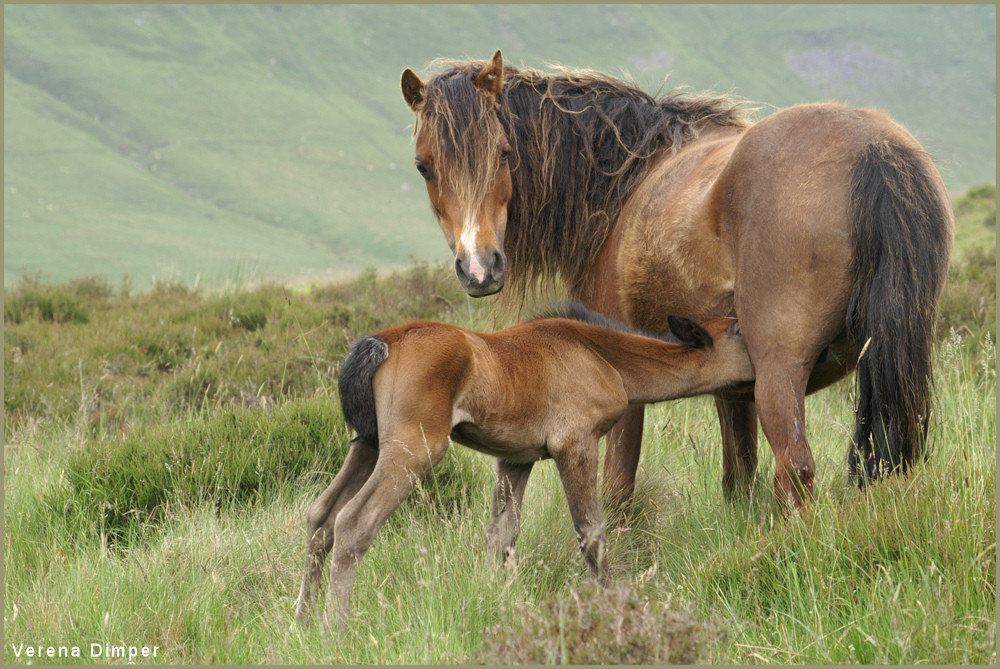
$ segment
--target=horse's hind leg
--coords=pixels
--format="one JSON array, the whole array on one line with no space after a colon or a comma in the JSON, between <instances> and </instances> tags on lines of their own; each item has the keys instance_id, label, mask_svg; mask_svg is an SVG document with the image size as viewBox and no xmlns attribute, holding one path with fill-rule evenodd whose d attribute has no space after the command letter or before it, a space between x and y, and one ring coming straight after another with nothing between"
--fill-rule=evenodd
<instances>
[{"instance_id":1,"label":"horse's hind leg","mask_svg":"<svg viewBox=\"0 0 1000 669\"><path fill-rule=\"evenodd\" d=\"M747 494L756 475L758 461L757 454L757 412L753 402L733 401L716 398L716 406L720 421L723 450L723 469L722 486L724 495L730 500Z\"/></svg>"},{"instance_id":2,"label":"horse's hind leg","mask_svg":"<svg viewBox=\"0 0 1000 669\"><path fill-rule=\"evenodd\" d=\"M296 617L301 622L307 622L311 617L320 583L322 567L334 540L334 522L339 511L362 487L371 474L376 462L378 453L377 448L360 438L351 441L349 451L340 470L326 490L312 503L307 511L307 532L305 565L301 588L296 605Z\"/></svg>"},{"instance_id":3,"label":"horse's hind leg","mask_svg":"<svg viewBox=\"0 0 1000 669\"><path fill-rule=\"evenodd\" d=\"M774 485L776 497L785 510L799 509L812 496L816 464L806 435L805 398L809 378L822 351L835 336L842 322L838 316L843 310L839 293L823 301L814 293L805 292L797 299L777 300L778 295L795 296L791 289L782 292L768 293L755 284L747 286L743 292L743 311L738 297L737 304L745 343L756 373L754 390L755 404L760 424L774 454L775 462ZM752 306L750 298L761 300Z\"/></svg>"},{"instance_id":4,"label":"horse's hind leg","mask_svg":"<svg viewBox=\"0 0 1000 669\"><path fill-rule=\"evenodd\" d=\"M448 428L436 431L428 425L419 425L414 429L407 430L394 437L381 437L377 461L371 475L359 491L347 503L336 516L334 531L335 540L332 551L329 588L324 626L328 629L335 617L342 627L346 626L350 606L351 593L359 563L369 548L376 534L391 514L407 497L418 479L427 473L443 456L448 447Z\"/></svg>"},{"instance_id":5,"label":"horse's hind leg","mask_svg":"<svg viewBox=\"0 0 1000 669\"><path fill-rule=\"evenodd\" d=\"M774 488L776 497L785 510L798 509L812 496L815 471L815 463L805 432L805 417L804 404L805 390L811 366L794 362L775 363L763 366L756 379L757 405L761 426L773 450L775 461Z\"/></svg>"},{"instance_id":6,"label":"horse's hind leg","mask_svg":"<svg viewBox=\"0 0 1000 669\"><path fill-rule=\"evenodd\" d=\"M513 552L519 531L521 506L527 482L534 463L512 463L498 458L497 463L497 476L491 521L487 529L487 544L499 562L503 563Z\"/></svg>"}]
</instances>

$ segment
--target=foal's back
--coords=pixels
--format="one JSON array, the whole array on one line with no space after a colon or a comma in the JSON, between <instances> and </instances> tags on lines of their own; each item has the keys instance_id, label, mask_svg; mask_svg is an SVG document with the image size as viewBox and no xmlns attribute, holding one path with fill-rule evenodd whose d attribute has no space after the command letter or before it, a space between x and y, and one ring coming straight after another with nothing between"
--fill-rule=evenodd
<instances>
[{"instance_id":1,"label":"foal's back","mask_svg":"<svg viewBox=\"0 0 1000 669\"><path fill-rule=\"evenodd\" d=\"M493 334L466 333L474 347L479 347L482 355L476 356L475 383L486 391L482 394L490 400L490 406L481 409L515 420L521 416L536 421L535 428L548 432L557 429L568 429L568 424L604 424L609 417L624 409L627 402L620 375L608 361L593 351L581 329L594 329L589 325L561 318L546 318L519 324ZM469 392L466 397L473 406L478 399L474 392Z\"/></svg>"},{"instance_id":2,"label":"foal's back","mask_svg":"<svg viewBox=\"0 0 1000 669\"><path fill-rule=\"evenodd\" d=\"M442 323L418 321L381 331L375 336L387 343L390 353L373 378L373 387L380 428L380 439L392 438L392 425L420 424L425 432L448 433L463 444L501 457L511 457L518 448L544 454L544 444L575 431L606 431L628 403L619 375L611 365L587 347L577 331L578 322L561 319L543 319L518 324L492 334L474 332Z\"/></svg>"}]
</instances>

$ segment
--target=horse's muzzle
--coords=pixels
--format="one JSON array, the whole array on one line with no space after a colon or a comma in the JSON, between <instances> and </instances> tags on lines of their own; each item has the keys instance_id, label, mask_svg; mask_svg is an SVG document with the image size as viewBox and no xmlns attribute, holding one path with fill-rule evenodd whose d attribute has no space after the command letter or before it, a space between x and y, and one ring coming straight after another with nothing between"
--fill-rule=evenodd
<instances>
[{"instance_id":1,"label":"horse's muzzle","mask_svg":"<svg viewBox=\"0 0 1000 669\"><path fill-rule=\"evenodd\" d=\"M455 265L456 276L469 296L474 297L483 297L497 293L503 288L506 271L506 259L500 251L494 249L484 261L480 260L477 254L473 253L464 258L456 256Z\"/></svg>"}]
</instances>

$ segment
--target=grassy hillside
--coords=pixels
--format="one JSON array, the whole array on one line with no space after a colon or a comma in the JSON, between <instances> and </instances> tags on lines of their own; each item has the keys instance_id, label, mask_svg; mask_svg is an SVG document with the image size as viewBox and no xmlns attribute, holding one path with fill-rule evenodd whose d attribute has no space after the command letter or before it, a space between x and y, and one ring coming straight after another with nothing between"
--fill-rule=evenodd
<instances>
[{"instance_id":1,"label":"grassy hillside","mask_svg":"<svg viewBox=\"0 0 1000 669\"><path fill-rule=\"evenodd\" d=\"M778 5L752 6L716 5L378 5L302 6L8 5L4 7L5 102L4 277L8 285L25 273L55 282L100 273L116 283L127 273L136 289L165 278L218 285L251 277L342 275L371 265L386 267L445 256L446 250L414 173L408 125L413 119L398 95L398 75L405 66L421 67L436 56L485 57L500 46L511 61L539 67L551 62L632 74L651 91L669 74L671 84L738 94L779 107L826 98L882 107L908 126L940 160L948 186L956 191L995 179L995 9L990 5L846 6Z\"/></svg>"},{"instance_id":2,"label":"grassy hillside","mask_svg":"<svg viewBox=\"0 0 1000 669\"><path fill-rule=\"evenodd\" d=\"M610 518L608 554L615 586L602 593L594 589L579 553L554 465L540 462L528 486L514 565L497 569L484 545L493 479L491 459L456 445L382 529L360 567L355 592L356 617L347 633L328 637L292 621L303 556L305 510L342 463L349 435L336 396L336 376L351 339L410 318L439 319L486 331L494 327L486 302L464 297L446 262L295 291L275 284L213 292L162 281L151 291L123 295L105 281L90 278L54 285L26 281L4 292L4 657L7 664L77 659L27 657L23 645L81 646L86 663L91 643L159 648L155 664L496 664L565 661L573 663L996 664L995 189L982 189L954 203L963 230L941 307L928 461L905 478L893 478L859 494L846 481L847 444L853 429L853 383L844 381L807 398L807 429L817 464L816 496L806 515L783 523L774 517L772 452L760 436L760 474L749 499L727 504L722 497L718 423L710 397L664 403L648 409L634 515Z\"/></svg>"}]
</instances>

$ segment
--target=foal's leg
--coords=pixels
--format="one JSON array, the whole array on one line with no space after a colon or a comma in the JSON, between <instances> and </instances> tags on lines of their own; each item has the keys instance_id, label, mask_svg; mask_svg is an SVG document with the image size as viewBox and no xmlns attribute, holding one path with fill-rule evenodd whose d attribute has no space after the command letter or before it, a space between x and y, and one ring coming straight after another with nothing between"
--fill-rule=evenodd
<instances>
[{"instance_id":1,"label":"foal's leg","mask_svg":"<svg viewBox=\"0 0 1000 669\"><path fill-rule=\"evenodd\" d=\"M353 584L360 561L370 547L375 535L391 514L406 498L419 478L426 474L443 456L448 446L447 430L438 435L418 429L401 434L399 438L383 438L380 442L377 462L371 475L359 491L336 516L330 572L329 590L323 626L328 628L336 617L342 628L346 626Z\"/></svg>"},{"instance_id":2,"label":"foal's leg","mask_svg":"<svg viewBox=\"0 0 1000 669\"><path fill-rule=\"evenodd\" d=\"M296 617L301 622L307 622L311 617L320 583L322 566L334 540L334 522L338 512L360 489L372 472L378 455L377 448L360 438L356 438L351 442L349 451L340 470L326 490L312 503L307 511L307 532L305 565L302 583L296 606Z\"/></svg>"},{"instance_id":3,"label":"foal's leg","mask_svg":"<svg viewBox=\"0 0 1000 669\"><path fill-rule=\"evenodd\" d=\"M487 545L501 564L513 553L519 530L521 505L527 482L534 463L512 463L498 458L497 463L497 476L491 521L487 529Z\"/></svg>"},{"instance_id":4,"label":"foal's leg","mask_svg":"<svg viewBox=\"0 0 1000 669\"><path fill-rule=\"evenodd\" d=\"M757 454L757 412L753 402L732 401L716 398L716 406L722 434L723 458L723 467L722 488L726 498L733 499L747 494L756 474L758 461Z\"/></svg>"},{"instance_id":5,"label":"foal's leg","mask_svg":"<svg viewBox=\"0 0 1000 669\"><path fill-rule=\"evenodd\" d=\"M605 553L606 541L604 521L597 492L597 467L598 439L579 439L565 444L551 453L557 465L569 506L579 544L590 573L603 585L607 585L608 573Z\"/></svg>"}]
</instances>

